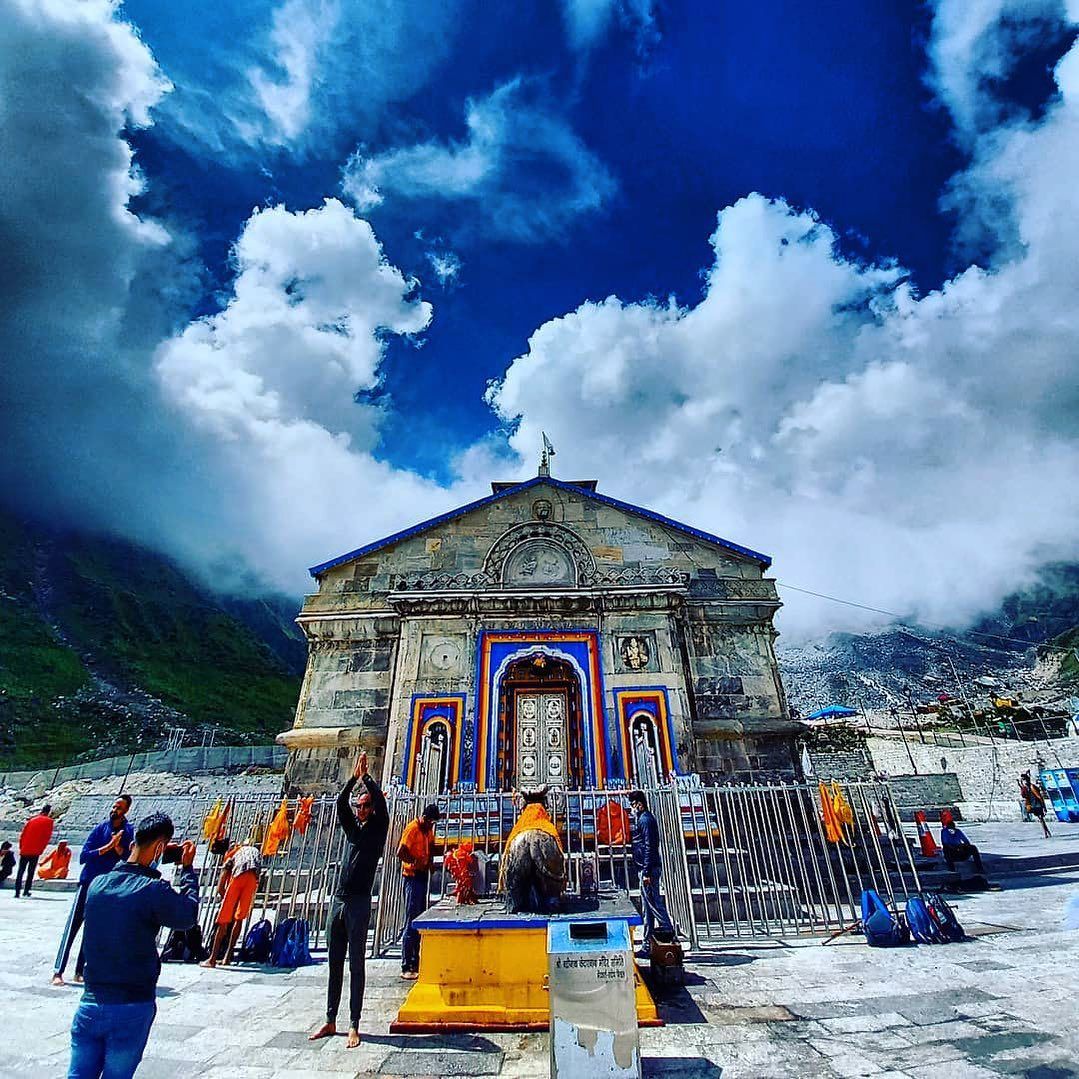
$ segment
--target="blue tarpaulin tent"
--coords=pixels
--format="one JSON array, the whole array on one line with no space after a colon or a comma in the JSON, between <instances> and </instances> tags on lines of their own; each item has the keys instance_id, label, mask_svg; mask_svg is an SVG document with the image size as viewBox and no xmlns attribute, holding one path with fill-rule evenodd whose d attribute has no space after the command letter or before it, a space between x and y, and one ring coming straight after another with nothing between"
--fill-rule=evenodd
<instances>
[{"instance_id":1,"label":"blue tarpaulin tent","mask_svg":"<svg viewBox=\"0 0 1079 1079\"><path fill-rule=\"evenodd\" d=\"M806 721L822 719L832 719L852 717L860 714L857 711L848 707L839 705L830 705L801 718Z\"/></svg>"}]
</instances>

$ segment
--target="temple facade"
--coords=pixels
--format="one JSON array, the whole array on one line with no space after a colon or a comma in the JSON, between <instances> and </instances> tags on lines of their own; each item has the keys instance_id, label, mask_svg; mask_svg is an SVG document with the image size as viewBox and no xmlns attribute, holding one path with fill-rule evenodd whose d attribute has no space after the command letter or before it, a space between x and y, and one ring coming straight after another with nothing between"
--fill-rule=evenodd
<instances>
[{"instance_id":1,"label":"temple facade","mask_svg":"<svg viewBox=\"0 0 1079 1079\"><path fill-rule=\"evenodd\" d=\"M519 483L494 483L492 495L311 568L319 590L306 598L298 620L309 642L309 656L293 729L278 737L290 749L288 780L306 790L324 790L339 783L362 745L386 780L428 793L495 790L550 784L578 788L643 786L674 773L746 774L793 768L792 731L775 657L773 616L780 605L766 555L597 492L595 481L568 482L550 477L543 466L538 477Z\"/></svg>"}]
</instances>

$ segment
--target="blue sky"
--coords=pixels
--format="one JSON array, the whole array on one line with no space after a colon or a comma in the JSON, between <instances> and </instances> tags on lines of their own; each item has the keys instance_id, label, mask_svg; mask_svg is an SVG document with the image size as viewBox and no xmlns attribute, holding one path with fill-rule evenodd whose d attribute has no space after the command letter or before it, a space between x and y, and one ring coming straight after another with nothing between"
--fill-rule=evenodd
<instances>
[{"instance_id":1,"label":"blue sky","mask_svg":"<svg viewBox=\"0 0 1079 1079\"><path fill-rule=\"evenodd\" d=\"M556 474L596 476L602 489L773 555L779 580L943 623L975 617L1053 558L1078 557L1079 504L1060 497L1079 467L1079 258L1079 59L1076 0L927 0L917 3L675 3L657 0L551 0L495 5L459 0L255 0L162 4L155 0L0 0L7 35L0 45L0 239L8 253L2 283L0 394L11 446L1 474L9 500L52 518L112 530L161 548L224 588L302 590L303 568L483 493L489 480L530 475L544 429L557 444ZM788 633L832 628L857 617L791 594L781 620Z\"/></svg>"},{"instance_id":2,"label":"blue sky","mask_svg":"<svg viewBox=\"0 0 1079 1079\"><path fill-rule=\"evenodd\" d=\"M545 319L606 296L699 298L716 212L752 190L812 209L837 230L844 250L861 259L898 258L922 290L936 288L953 268L952 215L939 207L941 189L965 157L952 141L949 118L925 83L930 9L919 4L802 3L664 5L653 10L654 30L617 20L587 53L575 48L554 3L509 5L493 20L490 5L465 4L449 31L450 45L416 90L377 115L338 115L331 128L296 149L238 146L213 154L168 118L197 106L203 95L235 92L236 74L204 60L235 36L251 41L273 13L270 5L162 5L153 0L129 1L124 9L175 85L160 120L132 140L150 183L144 204L158 214L172 214L195 233L213 287L229 281L228 252L253 206L280 202L300 210L340 192L344 159L361 144L373 155L408 141L463 139L467 104L513 79L533 80L536 97L572 130L610 175L610 189L600 204L522 239L499 234L499 205L463 205L432 198L385 202L368 213L392 263L420 279L438 309L421 349L394 341L400 361L385 364L383 386L395 405L378 452L394 463L449 479L450 449L465 447L493 427L482 391L526 346L528 337ZM461 260L462 269L443 289L426 258L430 237ZM561 198L559 178L538 176L528 199ZM438 429L438 439L416 439L415 426Z\"/></svg>"}]
</instances>

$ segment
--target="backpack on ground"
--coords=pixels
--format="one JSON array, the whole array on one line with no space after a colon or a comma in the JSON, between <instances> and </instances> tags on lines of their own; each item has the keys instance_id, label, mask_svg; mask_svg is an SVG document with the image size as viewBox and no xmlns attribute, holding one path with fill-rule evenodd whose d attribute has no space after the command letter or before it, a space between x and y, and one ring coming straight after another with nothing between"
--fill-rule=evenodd
<instances>
[{"instance_id":1,"label":"backpack on ground","mask_svg":"<svg viewBox=\"0 0 1079 1079\"><path fill-rule=\"evenodd\" d=\"M203 944L202 931L200 926L196 925L186 930L171 930L161 954L161 962L199 963L208 958L209 954Z\"/></svg>"},{"instance_id":2,"label":"backpack on ground","mask_svg":"<svg viewBox=\"0 0 1079 1079\"><path fill-rule=\"evenodd\" d=\"M865 889L861 897L862 928L868 944L875 947L890 947L899 946L909 943L910 933L902 918L892 914L883 900L875 890Z\"/></svg>"},{"instance_id":3,"label":"backpack on ground","mask_svg":"<svg viewBox=\"0 0 1079 1079\"><path fill-rule=\"evenodd\" d=\"M239 962L266 963L270 960L272 943L274 934L271 922L264 918L251 926L246 935L242 946L238 954Z\"/></svg>"},{"instance_id":4,"label":"backpack on ground","mask_svg":"<svg viewBox=\"0 0 1079 1079\"><path fill-rule=\"evenodd\" d=\"M944 942L960 942L966 939L965 933L951 907L940 894L931 894L926 899L926 904L930 916L936 924Z\"/></svg>"},{"instance_id":5,"label":"backpack on ground","mask_svg":"<svg viewBox=\"0 0 1079 1079\"><path fill-rule=\"evenodd\" d=\"M291 923L283 940L280 948L273 960L274 966L294 968L314 964L309 949L309 929L308 922L304 919L286 919Z\"/></svg>"},{"instance_id":6,"label":"backpack on ground","mask_svg":"<svg viewBox=\"0 0 1079 1079\"><path fill-rule=\"evenodd\" d=\"M279 923L273 935L269 963L274 966L284 966L281 960L291 930L296 921L294 917L283 918Z\"/></svg>"},{"instance_id":7,"label":"backpack on ground","mask_svg":"<svg viewBox=\"0 0 1079 1079\"><path fill-rule=\"evenodd\" d=\"M947 939L942 932L938 923L931 913L925 898L920 893L908 897L905 909L906 920L917 943L930 944L946 943Z\"/></svg>"}]
</instances>

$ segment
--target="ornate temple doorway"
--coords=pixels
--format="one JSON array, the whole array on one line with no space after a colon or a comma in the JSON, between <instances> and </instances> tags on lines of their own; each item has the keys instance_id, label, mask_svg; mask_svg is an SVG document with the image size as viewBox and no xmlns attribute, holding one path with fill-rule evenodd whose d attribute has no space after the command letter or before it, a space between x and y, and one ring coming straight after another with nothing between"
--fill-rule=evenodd
<instances>
[{"instance_id":1,"label":"ornate temple doorway","mask_svg":"<svg viewBox=\"0 0 1079 1079\"><path fill-rule=\"evenodd\" d=\"M580 681L572 666L565 661L539 653L516 661L509 666L502 680L499 697L500 749L498 775L500 787L534 788L543 784L574 788L583 786L585 773Z\"/></svg>"}]
</instances>

